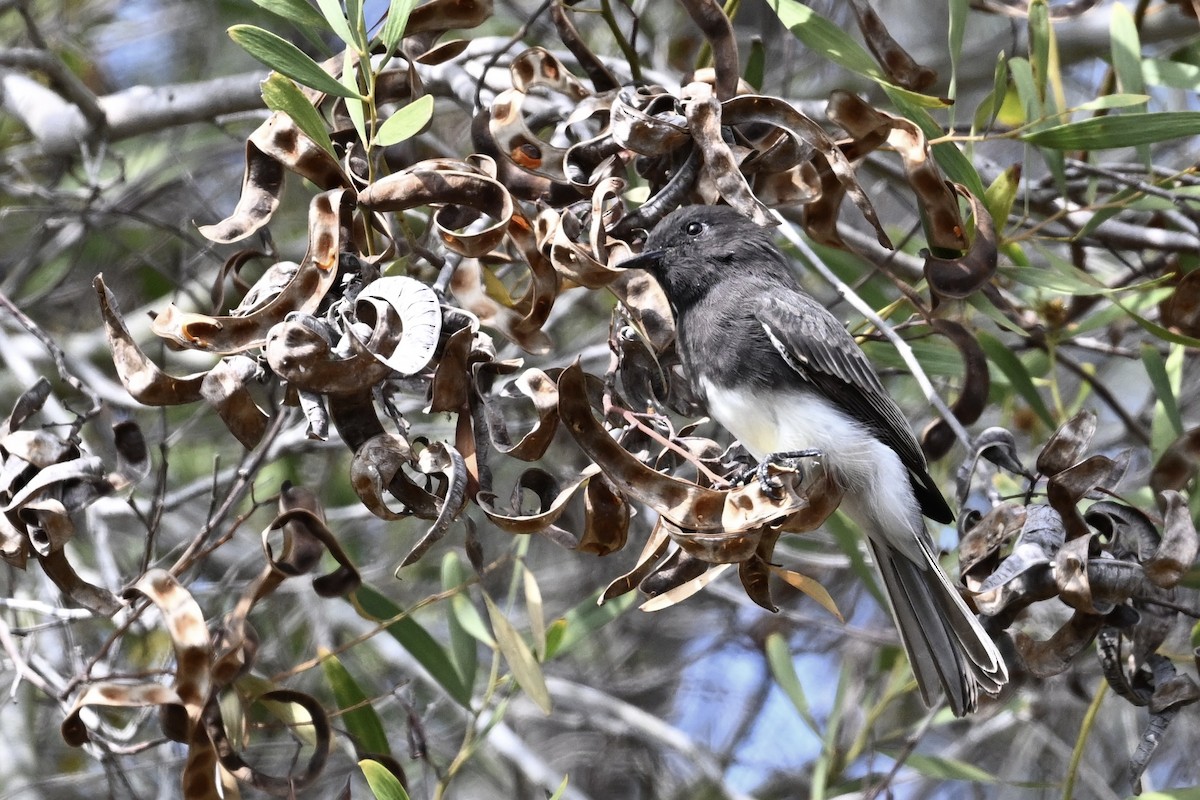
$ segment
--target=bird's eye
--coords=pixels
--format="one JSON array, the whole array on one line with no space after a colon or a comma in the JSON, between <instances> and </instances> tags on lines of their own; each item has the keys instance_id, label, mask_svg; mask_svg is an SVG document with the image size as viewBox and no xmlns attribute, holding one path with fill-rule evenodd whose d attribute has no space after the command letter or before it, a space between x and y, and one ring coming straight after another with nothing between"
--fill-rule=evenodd
<instances>
[{"instance_id":1,"label":"bird's eye","mask_svg":"<svg viewBox=\"0 0 1200 800\"><path fill-rule=\"evenodd\" d=\"M689 236L696 236L703 232L705 227L702 223L693 221L686 226L685 231Z\"/></svg>"}]
</instances>

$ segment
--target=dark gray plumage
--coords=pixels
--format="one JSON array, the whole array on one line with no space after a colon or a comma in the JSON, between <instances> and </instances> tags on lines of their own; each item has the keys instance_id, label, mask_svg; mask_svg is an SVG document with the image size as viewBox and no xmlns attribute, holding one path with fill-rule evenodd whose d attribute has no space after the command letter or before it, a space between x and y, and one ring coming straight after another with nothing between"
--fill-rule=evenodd
<instances>
[{"instance_id":1,"label":"dark gray plumage","mask_svg":"<svg viewBox=\"0 0 1200 800\"><path fill-rule=\"evenodd\" d=\"M650 234L641 255L623 266L645 268L660 282L676 314L678 347L684 368L712 415L760 460L773 453L810 449L821 450L825 467L845 490L842 508L865 532L892 606L896 623L925 701L931 704L941 688L956 716L975 709L979 690L995 694L1009 677L1002 657L939 566L922 515L947 524L954 516L928 473L927 464L903 414L887 394L862 350L832 314L799 288L784 254L775 245L769 232L727 207L689 206L669 214Z\"/></svg>"}]
</instances>

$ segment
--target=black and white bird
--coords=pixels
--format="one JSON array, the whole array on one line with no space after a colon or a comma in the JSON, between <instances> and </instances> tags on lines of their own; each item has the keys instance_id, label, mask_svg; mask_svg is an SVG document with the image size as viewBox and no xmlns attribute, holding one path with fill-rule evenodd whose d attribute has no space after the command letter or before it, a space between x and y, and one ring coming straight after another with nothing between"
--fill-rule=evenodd
<instances>
[{"instance_id":1,"label":"black and white bird","mask_svg":"<svg viewBox=\"0 0 1200 800\"><path fill-rule=\"evenodd\" d=\"M939 565L922 515L946 524L954 515L928 472L926 461L904 415L885 390L862 350L836 317L798 286L788 261L768 231L728 207L690 206L673 211L651 231L641 254L621 266L648 270L662 286L676 316L677 346L685 372L715 418L757 458L804 450L819 451L825 469L845 492L841 508L863 530L889 597L895 621L925 702L931 706L942 691L958 717L975 710L980 691L994 695L1009 679L1003 658Z\"/></svg>"}]
</instances>

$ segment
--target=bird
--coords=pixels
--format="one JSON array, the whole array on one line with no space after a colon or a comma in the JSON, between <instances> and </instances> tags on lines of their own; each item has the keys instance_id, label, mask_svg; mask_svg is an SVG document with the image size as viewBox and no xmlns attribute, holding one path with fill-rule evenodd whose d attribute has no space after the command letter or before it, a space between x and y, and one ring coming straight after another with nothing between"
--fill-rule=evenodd
<instances>
[{"instance_id":1,"label":"bird","mask_svg":"<svg viewBox=\"0 0 1200 800\"><path fill-rule=\"evenodd\" d=\"M684 372L712 418L730 432L762 464L777 458L818 453L825 471L844 493L841 508L864 534L889 599L893 617L925 704L932 708L943 693L954 715L961 717L976 710L980 693L997 694L1009 678L1004 658L940 566L923 517L942 523L953 522L953 513L929 472L927 463L903 413L887 393L864 352L836 316L800 288L787 256L776 246L771 232L728 206L690 205L674 210L650 230L640 253L620 266L648 271L663 289L676 320L676 346Z\"/></svg>"}]
</instances>

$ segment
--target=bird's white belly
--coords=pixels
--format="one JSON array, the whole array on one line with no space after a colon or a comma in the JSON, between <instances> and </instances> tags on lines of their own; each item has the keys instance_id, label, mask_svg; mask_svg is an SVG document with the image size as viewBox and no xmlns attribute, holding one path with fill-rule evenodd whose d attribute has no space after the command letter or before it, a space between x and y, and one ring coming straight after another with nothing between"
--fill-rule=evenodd
<instances>
[{"instance_id":1,"label":"bird's white belly","mask_svg":"<svg viewBox=\"0 0 1200 800\"><path fill-rule=\"evenodd\" d=\"M855 490L868 485L881 467L890 461L899 467L899 460L893 451L881 442L859 422L811 393L720 388L706 381L704 386L709 410L713 417L736 437L755 457L760 458L775 452L814 449L823 452L823 461L847 490Z\"/></svg>"}]
</instances>

